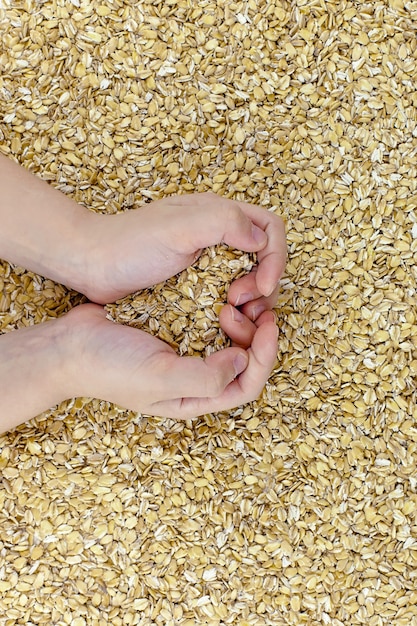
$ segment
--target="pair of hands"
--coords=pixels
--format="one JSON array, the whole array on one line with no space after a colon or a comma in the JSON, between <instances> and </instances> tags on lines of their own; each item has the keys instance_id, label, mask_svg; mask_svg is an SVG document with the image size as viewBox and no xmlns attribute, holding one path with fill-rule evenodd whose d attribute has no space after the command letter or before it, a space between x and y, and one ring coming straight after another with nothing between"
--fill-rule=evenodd
<instances>
[{"instance_id":1,"label":"pair of hands","mask_svg":"<svg viewBox=\"0 0 417 626\"><path fill-rule=\"evenodd\" d=\"M284 270L286 259L285 226L279 217L257 206L225 199L211 193L204 193L171 197L151 203L137 210L115 215L86 214L86 287L83 291L94 304L84 304L73 309L62 319L65 324L66 345L71 346L72 356L66 359L69 379L75 382L70 395L94 396L142 413L185 419L212 412L230 409L255 399L260 394L275 363L278 333L272 308L276 303L279 280ZM220 313L220 325L232 342L232 346L204 358L181 357L167 344L143 331L108 321L102 305L165 280L186 268L196 260L203 249L221 242L241 250L257 253L258 264L250 273L236 280L228 289L228 302Z\"/></svg>"}]
</instances>

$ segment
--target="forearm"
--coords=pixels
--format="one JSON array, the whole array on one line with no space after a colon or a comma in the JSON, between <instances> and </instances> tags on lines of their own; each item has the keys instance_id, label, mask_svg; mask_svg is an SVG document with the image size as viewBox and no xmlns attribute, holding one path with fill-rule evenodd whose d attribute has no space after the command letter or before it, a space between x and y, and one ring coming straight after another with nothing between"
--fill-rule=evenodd
<instances>
[{"instance_id":1,"label":"forearm","mask_svg":"<svg viewBox=\"0 0 417 626\"><path fill-rule=\"evenodd\" d=\"M88 237L90 221L94 218L93 214L47 183L4 156L0 154L0 258L16 264L82 292L88 281L86 262L87 251L89 247Z\"/></svg>"},{"instance_id":2,"label":"forearm","mask_svg":"<svg viewBox=\"0 0 417 626\"><path fill-rule=\"evenodd\" d=\"M61 320L57 319L41 324L9 332L0 336L0 433L9 430L41 413L70 396L66 392L68 383L65 366L66 360L66 354L62 337Z\"/></svg>"}]
</instances>

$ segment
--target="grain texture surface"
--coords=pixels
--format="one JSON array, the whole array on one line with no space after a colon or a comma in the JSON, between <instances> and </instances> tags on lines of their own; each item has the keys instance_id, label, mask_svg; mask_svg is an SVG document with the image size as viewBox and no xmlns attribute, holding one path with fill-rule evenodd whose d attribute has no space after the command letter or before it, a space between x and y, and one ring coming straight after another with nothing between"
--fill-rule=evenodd
<instances>
[{"instance_id":1,"label":"grain texture surface","mask_svg":"<svg viewBox=\"0 0 417 626\"><path fill-rule=\"evenodd\" d=\"M246 407L184 423L137 415L104 402L87 398L70 400L0 438L0 625L102 626L193 626L197 624L248 626L417 626L417 297L417 2L410 0L335 1L311 0L199 0L102 0L0 0L0 150L92 210L107 213L130 210L169 194L211 190L231 198L262 204L286 219L290 255L277 306L280 340L277 364L261 397ZM109 315L126 323L147 325L150 332L162 333L183 353L203 352L223 345L216 318L233 274L247 270L253 260L232 250L210 249L191 269L153 291L133 295L107 308ZM0 262L0 332L7 332L61 315L82 300L80 295L6 262Z\"/></svg>"}]
</instances>

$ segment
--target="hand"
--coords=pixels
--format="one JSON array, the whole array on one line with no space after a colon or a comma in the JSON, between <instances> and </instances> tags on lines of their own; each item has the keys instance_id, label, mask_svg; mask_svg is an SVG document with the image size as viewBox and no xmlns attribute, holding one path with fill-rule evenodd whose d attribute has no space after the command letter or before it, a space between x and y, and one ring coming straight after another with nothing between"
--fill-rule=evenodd
<instances>
[{"instance_id":1,"label":"hand","mask_svg":"<svg viewBox=\"0 0 417 626\"><path fill-rule=\"evenodd\" d=\"M137 329L113 323L107 319L102 306L87 304L75 308L58 321L65 322L66 343L69 347L66 362L67 396L92 396L115 403L125 408L150 415L183 419L192 418L206 413L227 410L256 399L262 390L275 362L277 350L277 329L273 313L267 312L260 316L255 325L249 320L245 321L244 343L249 345L247 350L234 346L217 352L204 359L196 357L181 357L169 346L152 335ZM236 337L236 328L229 319L227 327L233 342ZM238 337L242 337L242 330L239 323Z\"/></svg>"},{"instance_id":2,"label":"hand","mask_svg":"<svg viewBox=\"0 0 417 626\"><path fill-rule=\"evenodd\" d=\"M84 291L91 301L103 304L112 302L133 292L163 281L186 268L196 260L203 248L223 242L230 246L249 252L257 252L259 263L255 271L234 283L230 291L229 301L237 307L252 301L253 306L243 309L253 319L259 316L261 310L253 317L254 306L263 306L265 310L271 307L271 301L275 302L276 288L286 262L286 247L284 225L279 217L258 206L230 200L208 193L168 197L137 209L114 215L91 214L90 225L91 230L90 241L95 243L90 250L87 274L90 278L90 284Z\"/></svg>"},{"instance_id":3,"label":"hand","mask_svg":"<svg viewBox=\"0 0 417 626\"><path fill-rule=\"evenodd\" d=\"M210 193L174 196L148 204L141 208L116 215L102 215L89 211L6 157L0 155L0 184L2 191L0 206L0 257L15 263L85 294L94 302L105 304L166 279L187 267L197 258L202 248L222 242L249 252L257 252L259 264L256 271L234 283L229 290L229 303L238 307L254 321L263 308L269 309L275 301L273 291L284 269L286 254L284 225L279 217L257 206L225 199ZM231 307L226 307L225 315L231 315Z\"/></svg>"}]
</instances>

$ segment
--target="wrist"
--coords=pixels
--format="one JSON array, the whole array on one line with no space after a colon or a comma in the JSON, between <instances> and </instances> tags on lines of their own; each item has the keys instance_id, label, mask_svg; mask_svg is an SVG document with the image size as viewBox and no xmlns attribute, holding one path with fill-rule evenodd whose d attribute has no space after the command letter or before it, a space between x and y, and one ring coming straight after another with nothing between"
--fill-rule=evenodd
<instances>
[{"instance_id":1,"label":"wrist","mask_svg":"<svg viewBox=\"0 0 417 626\"><path fill-rule=\"evenodd\" d=\"M74 289L87 296L90 301L99 304L106 304L114 299L111 291L107 288L109 277L113 272L116 261L116 252L120 255L120 249L115 241L116 238L114 216L99 214L86 210L80 221L79 232L75 246L77 253L77 259L71 268L72 274L72 285Z\"/></svg>"},{"instance_id":2,"label":"wrist","mask_svg":"<svg viewBox=\"0 0 417 626\"><path fill-rule=\"evenodd\" d=\"M98 261L96 261L97 251L97 242L96 225L101 216L94 213L78 205L74 211L70 225L62 235L55 253L53 265L53 270L49 270L49 277L63 284L67 287L90 297L91 287L95 282L95 272ZM48 276L46 269L43 275Z\"/></svg>"},{"instance_id":3,"label":"wrist","mask_svg":"<svg viewBox=\"0 0 417 626\"><path fill-rule=\"evenodd\" d=\"M77 384L77 356L75 353L76 348L73 333L69 327L66 315L41 325L45 327L45 335L46 341L44 362L46 370L45 376L50 380L50 386L54 391L55 399L55 403L63 402L62 401L76 396Z\"/></svg>"},{"instance_id":4,"label":"wrist","mask_svg":"<svg viewBox=\"0 0 417 626\"><path fill-rule=\"evenodd\" d=\"M10 332L0 337L0 378L3 384L0 399L0 429L2 433L38 415L71 396L67 371L68 367L68 352L64 336L61 319L56 319L48 322Z\"/></svg>"},{"instance_id":5,"label":"wrist","mask_svg":"<svg viewBox=\"0 0 417 626\"><path fill-rule=\"evenodd\" d=\"M0 155L0 185L2 189L2 196L0 206L0 217L2 225L0 232L0 257L6 260L81 292L88 283L88 265L89 243L88 236L94 215L85 208L47 183L10 160Z\"/></svg>"},{"instance_id":6,"label":"wrist","mask_svg":"<svg viewBox=\"0 0 417 626\"><path fill-rule=\"evenodd\" d=\"M78 291L86 295L91 302L102 305L110 303L129 294L156 283L163 279L159 275L155 277L149 270L150 229L146 227L146 222L142 219L143 213L138 211L111 215L96 214L89 211L85 217L83 225L84 241L81 242L79 258L84 259L83 268L79 267ZM158 271L158 262L152 264Z\"/></svg>"},{"instance_id":7,"label":"wrist","mask_svg":"<svg viewBox=\"0 0 417 626\"><path fill-rule=\"evenodd\" d=\"M90 303L77 306L57 320L59 335L57 342L56 356L61 374L56 378L55 383L61 394L68 398L84 396L93 397L100 397L100 390L97 381L101 378L102 364L102 356L107 354L107 345L102 333L101 323L112 324L107 320L103 307Z\"/></svg>"}]
</instances>

